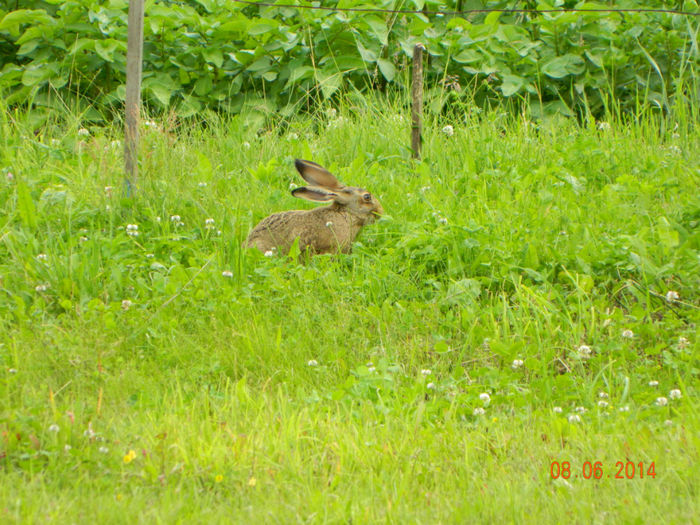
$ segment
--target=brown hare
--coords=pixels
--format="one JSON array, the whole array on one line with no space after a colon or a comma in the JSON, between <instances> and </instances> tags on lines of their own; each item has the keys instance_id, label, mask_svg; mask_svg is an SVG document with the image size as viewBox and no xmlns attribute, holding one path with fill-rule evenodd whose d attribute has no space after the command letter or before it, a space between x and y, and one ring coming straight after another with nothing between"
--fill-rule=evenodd
<instances>
[{"instance_id":1,"label":"brown hare","mask_svg":"<svg viewBox=\"0 0 700 525\"><path fill-rule=\"evenodd\" d=\"M288 253L295 240L299 239L298 247L302 253L317 254L342 252L349 253L353 242L362 227L375 221L384 211L377 199L364 189L344 186L328 171L320 165L310 161L295 159L295 166L299 173L311 185L294 189L291 195L311 201L332 202L330 205L309 210L290 210L273 214L263 219L250 233L246 241L246 247L255 247L267 254L276 252L284 254Z\"/></svg>"}]
</instances>

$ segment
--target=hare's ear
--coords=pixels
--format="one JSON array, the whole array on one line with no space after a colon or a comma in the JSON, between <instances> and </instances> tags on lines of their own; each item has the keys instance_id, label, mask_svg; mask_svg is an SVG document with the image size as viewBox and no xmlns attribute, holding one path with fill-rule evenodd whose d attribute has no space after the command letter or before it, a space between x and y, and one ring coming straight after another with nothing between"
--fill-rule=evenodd
<instances>
[{"instance_id":1,"label":"hare's ear","mask_svg":"<svg viewBox=\"0 0 700 525\"><path fill-rule=\"evenodd\" d=\"M295 189L291 192L293 196L304 199L312 201L325 202L333 200L336 196L336 194L324 190L320 188L308 187L300 187Z\"/></svg>"},{"instance_id":2,"label":"hare's ear","mask_svg":"<svg viewBox=\"0 0 700 525\"><path fill-rule=\"evenodd\" d=\"M340 189L344 187L330 172L318 164L310 161L299 159L295 159L295 167L306 181L315 186L332 189Z\"/></svg>"}]
</instances>

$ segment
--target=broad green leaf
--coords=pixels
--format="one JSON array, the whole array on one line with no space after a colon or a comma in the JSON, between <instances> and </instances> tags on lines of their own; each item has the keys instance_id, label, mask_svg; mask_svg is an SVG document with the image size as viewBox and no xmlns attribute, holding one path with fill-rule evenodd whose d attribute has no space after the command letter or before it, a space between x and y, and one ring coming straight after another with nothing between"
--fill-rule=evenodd
<instances>
[{"instance_id":1,"label":"broad green leaf","mask_svg":"<svg viewBox=\"0 0 700 525\"><path fill-rule=\"evenodd\" d=\"M476 62L483 59L482 54L476 49L464 49L452 57L454 61L461 63L471 63Z\"/></svg>"},{"instance_id":2,"label":"broad green leaf","mask_svg":"<svg viewBox=\"0 0 700 525\"><path fill-rule=\"evenodd\" d=\"M35 229L37 225L36 208L31 196L29 189L24 181L20 180L17 184L17 207L22 221L28 228Z\"/></svg>"},{"instance_id":3,"label":"broad green leaf","mask_svg":"<svg viewBox=\"0 0 700 525\"><path fill-rule=\"evenodd\" d=\"M216 47L210 47L202 50L202 55L205 60L209 63L217 67L217 68L221 68L223 64L223 54L221 49Z\"/></svg>"},{"instance_id":4,"label":"broad green leaf","mask_svg":"<svg viewBox=\"0 0 700 525\"><path fill-rule=\"evenodd\" d=\"M359 40L357 43L357 48L362 58L365 62L374 63L377 59L377 55L375 51L365 48Z\"/></svg>"},{"instance_id":5,"label":"broad green leaf","mask_svg":"<svg viewBox=\"0 0 700 525\"><path fill-rule=\"evenodd\" d=\"M567 54L565 55L553 58L542 66L543 73L552 78L562 78L568 75L576 75L581 73L585 70L585 65L583 60L579 55Z\"/></svg>"},{"instance_id":6,"label":"broad green leaf","mask_svg":"<svg viewBox=\"0 0 700 525\"><path fill-rule=\"evenodd\" d=\"M396 70L394 65L389 61L380 57L377 61L377 64L382 74L386 79L387 81L392 82L395 76Z\"/></svg>"},{"instance_id":7,"label":"broad green leaf","mask_svg":"<svg viewBox=\"0 0 700 525\"><path fill-rule=\"evenodd\" d=\"M500 88L503 95L509 97L518 92L524 85L525 81L522 77L515 75L508 74L504 74L502 77L503 81Z\"/></svg>"}]
</instances>

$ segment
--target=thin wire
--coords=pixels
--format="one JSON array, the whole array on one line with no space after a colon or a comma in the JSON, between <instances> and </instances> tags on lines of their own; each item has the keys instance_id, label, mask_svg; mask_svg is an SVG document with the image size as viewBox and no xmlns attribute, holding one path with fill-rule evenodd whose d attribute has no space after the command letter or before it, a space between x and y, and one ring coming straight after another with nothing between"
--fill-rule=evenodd
<instances>
[{"instance_id":1,"label":"thin wire","mask_svg":"<svg viewBox=\"0 0 700 525\"><path fill-rule=\"evenodd\" d=\"M350 8L270 3L266 2L257 2L246 0L232 0L237 3L260 7L294 8L299 9L332 11L333 12L358 12L404 14L443 15L465 15L477 13L490 13L494 12L507 13L527 13L531 14L546 13L641 13L659 13L692 16L700 16L700 12L680 11L665 9L631 8L611 9L600 8L588 9L567 8L561 9L524 9L520 8L506 9L474 9L458 11L433 11L411 10L400 10L373 8L364 8L360 7Z\"/></svg>"}]
</instances>

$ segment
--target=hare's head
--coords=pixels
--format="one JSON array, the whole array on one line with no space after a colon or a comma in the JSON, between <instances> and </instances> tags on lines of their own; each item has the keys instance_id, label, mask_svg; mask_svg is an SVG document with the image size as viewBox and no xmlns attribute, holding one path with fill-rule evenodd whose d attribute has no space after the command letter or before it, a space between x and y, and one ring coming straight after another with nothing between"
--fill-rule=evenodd
<instances>
[{"instance_id":1,"label":"hare's head","mask_svg":"<svg viewBox=\"0 0 700 525\"><path fill-rule=\"evenodd\" d=\"M345 186L341 183L328 171L320 165L310 161L295 159L295 166L301 175L311 186L297 188L292 191L293 196L308 200L322 202L334 202L339 209L345 210L357 218L361 224L368 224L373 222L384 213L382 206L374 196L363 188Z\"/></svg>"}]
</instances>

